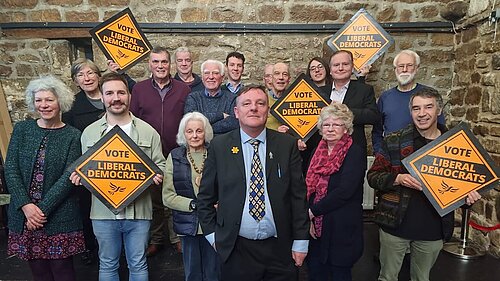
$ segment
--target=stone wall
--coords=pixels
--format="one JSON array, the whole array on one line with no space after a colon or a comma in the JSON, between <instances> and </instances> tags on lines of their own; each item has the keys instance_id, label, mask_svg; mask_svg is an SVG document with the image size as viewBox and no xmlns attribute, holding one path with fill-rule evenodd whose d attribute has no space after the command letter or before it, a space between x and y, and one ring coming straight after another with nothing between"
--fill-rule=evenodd
<instances>
[{"instance_id":1,"label":"stone wall","mask_svg":"<svg viewBox=\"0 0 500 281\"><path fill-rule=\"evenodd\" d=\"M271 0L155 0L132 1L125 0L0 0L0 22L95 22L104 20L126 7L130 7L139 23L189 23L222 22L279 24L288 23L344 23L358 10L363 7L380 22L427 22L453 20L456 25L456 34L449 32L426 33L420 31L391 33L396 42L384 55L375 62L367 81L375 87L377 95L396 84L392 64L393 56L401 50L409 48L418 52L422 58L422 63L418 76L418 81L438 88L448 102L446 110L449 124L453 125L463 120L469 121L474 132L499 165L500 159L500 35L493 41L494 31L485 19L489 16L493 0L389 0L383 1L371 0L355 2L347 0L328 0L324 1L304 0L275 1ZM332 34L326 31L317 33L207 34L158 34L148 33L147 37L153 45L162 45L173 51L180 46L188 46L194 51L195 72L199 72L199 67L202 61L209 58L223 60L228 52L234 50L243 52L247 59L244 77L245 81L260 82L265 63L284 61L291 63L292 75L296 75L305 70L308 60L314 56L327 56L330 51L325 42ZM69 70L70 64L76 57L83 56L69 40L8 36L1 33L0 38L0 85L6 93L11 117L14 123L27 117L23 91L29 80L39 75L51 73L60 76L71 85ZM496 225L500 217L500 196L497 191L490 191L473 209L473 219L484 225ZM471 232L474 239L489 248L490 253L500 256L500 229L486 236L476 231ZM145 79L149 74L145 63L141 63L130 69L129 74L137 80ZM94 59L103 70L106 61L100 50L93 44Z\"/></svg>"},{"instance_id":2,"label":"stone wall","mask_svg":"<svg viewBox=\"0 0 500 281\"><path fill-rule=\"evenodd\" d=\"M449 97L450 112L452 125L460 121L468 121L474 133L489 152L497 164L500 163L500 34L494 39L495 28L487 20L490 14L493 1L471 0L465 20L461 25L465 28L455 35L455 62L452 87ZM498 224L500 219L500 191L498 187L482 197L486 198L473 206L472 219L481 225L490 226ZM485 246L495 256L500 257L500 230L493 231L488 234L473 229L470 236L481 245Z\"/></svg>"}]
</instances>

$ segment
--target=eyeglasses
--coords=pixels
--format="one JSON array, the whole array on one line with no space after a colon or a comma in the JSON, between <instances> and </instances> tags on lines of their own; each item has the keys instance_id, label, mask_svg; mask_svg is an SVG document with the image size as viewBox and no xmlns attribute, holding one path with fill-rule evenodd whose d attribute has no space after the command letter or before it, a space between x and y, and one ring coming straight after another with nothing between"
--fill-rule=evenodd
<instances>
[{"instance_id":1,"label":"eyeglasses","mask_svg":"<svg viewBox=\"0 0 500 281\"><path fill-rule=\"evenodd\" d=\"M323 123L322 126L322 128L326 129L333 128L335 129L338 128L345 126L345 124L329 123L331 124Z\"/></svg>"},{"instance_id":2,"label":"eyeglasses","mask_svg":"<svg viewBox=\"0 0 500 281\"><path fill-rule=\"evenodd\" d=\"M312 72L317 70L321 70L325 68L324 67L322 64L318 64L317 66L313 66L308 69Z\"/></svg>"},{"instance_id":3,"label":"eyeglasses","mask_svg":"<svg viewBox=\"0 0 500 281\"><path fill-rule=\"evenodd\" d=\"M97 76L97 72L91 71L84 73L80 72L76 74L76 78L80 80L84 79L85 77L90 78L95 78Z\"/></svg>"},{"instance_id":4,"label":"eyeglasses","mask_svg":"<svg viewBox=\"0 0 500 281\"><path fill-rule=\"evenodd\" d=\"M415 67L415 65L410 63L411 64L400 64L395 67L400 71L402 71L406 69L407 70L413 70Z\"/></svg>"}]
</instances>

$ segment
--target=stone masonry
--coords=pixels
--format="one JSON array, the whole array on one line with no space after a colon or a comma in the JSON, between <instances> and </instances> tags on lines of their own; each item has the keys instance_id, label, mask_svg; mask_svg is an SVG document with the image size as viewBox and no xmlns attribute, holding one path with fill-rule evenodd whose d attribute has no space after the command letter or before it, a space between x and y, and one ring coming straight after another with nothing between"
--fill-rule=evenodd
<instances>
[{"instance_id":1,"label":"stone masonry","mask_svg":"<svg viewBox=\"0 0 500 281\"><path fill-rule=\"evenodd\" d=\"M395 43L387 52L375 62L366 82L375 87L377 95L396 84L392 63L395 54L404 49L413 49L421 55L422 61L417 80L425 84L434 86L443 94L447 103L445 110L448 117L448 125L452 126L461 121L468 121L473 131L497 163L500 163L500 34L495 38L494 25L490 25L488 20L494 0L388 0L384 1L370 0L357 2L345 0L292 0L286 1L264 0L145 0L141 1L121 0L0 0L0 23L13 22L96 22L103 21L126 7L131 9L139 23L262 23L271 24L306 23L343 24L353 16L360 8L364 8L380 22L454 22L455 32L392 32ZM201 62L209 58L224 60L227 53L234 50L243 52L247 59L243 80L250 82L261 82L264 64L282 61L290 63L293 77L306 70L307 62L314 56L327 56L331 52L325 42L334 32L325 31L316 33L268 33L210 34L150 33L146 34L153 45L163 45L172 51L181 46L189 46L192 50L196 61L194 71L198 73ZM0 33L0 84L6 96L12 122L25 119L28 115L24 103L23 90L30 80L40 75L51 73L60 77L76 89L70 79L69 67L76 58L84 54L67 39L48 39L33 32L34 36L10 36ZM499 187L483 195L484 199L473 206L472 219L481 225L490 226L499 224L500 212ZM492 231L487 235L472 229L472 238L495 256L500 257L500 230ZM128 72L134 79L141 80L149 76L147 64L143 62L131 68ZM93 43L94 59L101 68L105 70L105 59L98 47ZM500 8L500 2L496 0L496 8ZM456 216L459 222L460 211Z\"/></svg>"}]
</instances>

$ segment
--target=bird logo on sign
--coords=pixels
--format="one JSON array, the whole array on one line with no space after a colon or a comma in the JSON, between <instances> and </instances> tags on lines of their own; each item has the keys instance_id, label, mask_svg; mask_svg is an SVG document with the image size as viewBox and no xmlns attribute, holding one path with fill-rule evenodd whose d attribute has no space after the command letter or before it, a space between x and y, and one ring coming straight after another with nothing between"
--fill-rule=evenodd
<instances>
[{"instance_id":1,"label":"bird logo on sign","mask_svg":"<svg viewBox=\"0 0 500 281\"><path fill-rule=\"evenodd\" d=\"M298 127L301 128L301 127L309 124L311 122L304 120L303 120L299 118L298 120L299 124Z\"/></svg>"},{"instance_id":2,"label":"bird logo on sign","mask_svg":"<svg viewBox=\"0 0 500 281\"><path fill-rule=\"evenodd\" d=\"M442 194L447 193L445 192L449 192L453 193L459 190L457 189L459 188L456 188L452 186L449 185L443 181L442 181L441 185L442 189L438 189L438 191Z\"/></svg>"}]
</instances>

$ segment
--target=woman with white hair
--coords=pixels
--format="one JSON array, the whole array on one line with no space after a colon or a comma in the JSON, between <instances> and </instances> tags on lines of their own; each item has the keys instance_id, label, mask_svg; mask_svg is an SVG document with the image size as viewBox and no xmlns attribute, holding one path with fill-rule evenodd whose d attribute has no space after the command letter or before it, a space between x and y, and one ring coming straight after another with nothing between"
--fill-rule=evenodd
<instances>
[{"instance_id":1,"label":"woman with white hair","mask_svg":"<svg viewBox=\"0 0 500 281\"><path fill-rule=\"evenodd\" d=\"M333 103L321 110L317 126L322 137L311 160L306 178L307 196L310 205L309 214L311 220L310 233L313 239L310 240L307 262L310 281L320 280L347 281L352 280L351 269L355 262L361 257L363 250L363 232L362 205L364 174L366 169L364 152L362 148L353 143L351 136L353 129L353 114L344 103Z\"/></svg>"},{"instance_id":2,"label":"woman with white hair","mask_svg":"<svg viewBox=\"0 0 500 281\"><path fill-rule=\"evenodd\" d=\"M167 159L167 165L164 179L166 183L167 188L163 190L163 202L167 207L172 209L173 215L173 229L181 238L185 277L185 281L218 281L218 258L216 252L206 239L202 232L197 213L197 199L205 161L207 157L207 147L213 136L213 131L209 121L204 115L198 112L192 112L184 115L180 122L177 138L177 142L180 147L173 149Z\"/></svg>"},{"instance_id":3,"label":"woman with white hair","mask_svg":"<svg viewBox=\"0 0 500 281\"><path fill-rule=\"evenodd\" d=\"M5 175L7 188L11 196L8 215L9 226L8 255L15 255L24 260L28 260L33 276L33 280L75 280L72 256L85 251L84 240L77 199L74 195L75 186L70 183L68 167L81 155L79 131L61 121L61 113L70 110L74 99L73 93L63 82L53 76L45 76L31 81L26 90L26 101L28 108L38 114L39 118L19 122L15 125L8 149L5 166Z\"/></svg>"}]
</instances>

